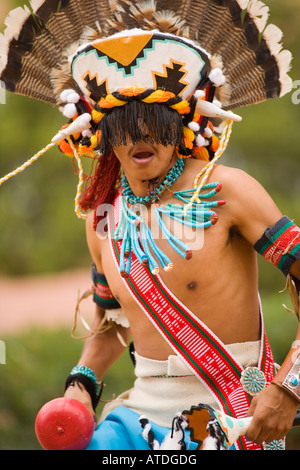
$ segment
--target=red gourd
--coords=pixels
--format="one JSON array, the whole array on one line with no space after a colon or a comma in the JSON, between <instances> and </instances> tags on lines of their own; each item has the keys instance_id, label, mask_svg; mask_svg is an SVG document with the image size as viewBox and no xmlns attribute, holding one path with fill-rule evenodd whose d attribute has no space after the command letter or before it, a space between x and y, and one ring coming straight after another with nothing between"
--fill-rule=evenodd
<instances>
[{"instance_id":1,"label":"red gourd","mask_svg":"<svg viewBox=\"0 0 300 470\"><path fill-rule=\"evenodd\" d=\"M52 400L44 405L37 415L35 423L35 430L38 441L45 450L84 450L89 443L93 435L94 429L94 421L92 416L87 407L77 400L63 397Z\"/></svg>"}]
</instances>

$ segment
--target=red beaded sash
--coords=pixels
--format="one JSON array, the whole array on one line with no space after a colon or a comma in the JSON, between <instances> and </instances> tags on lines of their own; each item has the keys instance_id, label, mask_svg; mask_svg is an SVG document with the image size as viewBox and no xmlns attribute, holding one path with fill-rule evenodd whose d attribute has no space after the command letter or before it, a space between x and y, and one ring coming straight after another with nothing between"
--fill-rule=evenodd
<instances>
[{"instance_id":1,"label":"red beaded sash","mask_svg":"<svg viewBox=\"0 0 300 470\"><path fill-rule=\"evenodd\" d=\"M235 359L229 350L212 331L191 312L187 307L182 304L166 286L159 276L153 276L149 270L141 265L132 252L130 277L123 280L132 296L170 346L206 387L212 394L222 410L226 413L236 418L246 417L251 399L241 386L240 379L243 368ZM264 372L267 384L273 379L274 371L273 358L261 317L261 349L258 367ZM113 234L119 219L120 204L118 196L115 201L112 213L109 217L109 230L110 244L115 262L119 266L121 242L114 239ZM237 443L237 448L251 450L263 448L241 437Z\"/></svg>"}]
</instances>

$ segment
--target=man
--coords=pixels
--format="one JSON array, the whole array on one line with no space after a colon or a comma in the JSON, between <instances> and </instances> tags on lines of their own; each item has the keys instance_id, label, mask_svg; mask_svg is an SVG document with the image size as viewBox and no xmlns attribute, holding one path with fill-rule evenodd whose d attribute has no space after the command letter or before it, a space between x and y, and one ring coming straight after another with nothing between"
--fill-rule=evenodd
<instances>
[{"instance_id":1,"label":"man","mask_svg":"<svg viewBox=\"0 0 300 470\"><path fill-rule=\"evenodd\" d=\"M92 335L87 338L80 361L67 378L65 396L75 398L86 404L93 414L100 396L100 381L133 337L136 379L134 387L107 406L89 449L131 449L158 448L173 426L171 436L178 435L177 448L198 446L193 433L185 432L189 411L201 403L217 408L238 419L243 419L248 413L254 417L245 438L241 437L235 445L239 449L260 449L267 446L283 446L281 440L291 427L300 397L297 367L300 360L297 348L292 348L286 362L275 376L272 354L264 330L257 288L256 250L280 268L289 279L300 280L299 228L283 215L260 185L240 170L216 165L229 140L232 121L241 119L229 110L283 95L292 88L288 74L291 53L280 50L278 28L266 27L268 9L263 5L245 1L192 1L181 8L181 2L133 2L95 3L91 15L89 2L65 1L59 10L47 1L35 5L33 16L23 16L19 33L8 31L4 38L6 54L0 76L9 89L59 105L70 121L53 140L63 152L76 158L80 169L76 206L90 211L86 219L87 239L93 262L94 299L97 305ZM96 156L95 168L82 195L83 178L80 155ZM225 126L220 125L220 118L226 119Z\"/></svg>"},{"instance_id":2,"label":"man","mask_svg":"<svg viewBox=\"0 0 300 470\"><path fill-rule=\"evenodd\" d=\"M234 344L238 351L238 343L249 344L249 349L261 338L260 309L257 287L258 281L256 253L253 247L268 227L273 226L283 216L275 204L259 183L241 170L217 165L210 176L209 182L217 181L222 184L222 195L227 204L215 210L219 215L218 224L205 231L203 247L193 251L192 259L187 261L175 255L173 271L160 274L168 288L228 346ZM104 238L95 231L93 226L94 216L92 211L87 220L87 238L90 251L98 272L105 273L110 289L128 318L130 329L118 325L102 334L96 334L88 338L79 363L91 368L100 380L124 349L115 332L116 328L127 343L132 334L136 354L155 361L167 361L169 356L175 354L130 295L123 283L110 250L108 237ZM147 195L148 180L158 177L160 184L176 160L175 146L165 146L140 142L133 145L129 140L127 145L116 146L113 151L120 162L134 194L143 197ZM260 444L283 438L291 427L298 404L297 400L274 384L270 384L252 402L248 413L254 417L246 438ZM172 191L186 190L192 187L196 176L205 165L202 161L187 159L184 170L172 187ZM77 385L67 388L65 396L80 399L92 410L89 394ZM160 199L160 204L174 202L174 197L170 191L164 191ZM101 323L104 312L100 307L96 307L94 330ZM300 280L300 260L292 265L290 273ZM167 241L159 239L157 243L165 251L169 249ZM181 397L183 409L190 402ZM199 401L203 401L199 390ZM300 339L298 331L295 339Z\"/></svg>"}]
</instances>

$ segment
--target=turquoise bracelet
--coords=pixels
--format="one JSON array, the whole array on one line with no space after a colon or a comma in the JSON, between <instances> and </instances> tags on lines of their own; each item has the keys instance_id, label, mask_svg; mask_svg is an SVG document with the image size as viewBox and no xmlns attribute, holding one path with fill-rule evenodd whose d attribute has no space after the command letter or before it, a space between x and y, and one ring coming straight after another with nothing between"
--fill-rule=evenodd
<instances>
[{"instance_id":1,"label":"turquoise bracelet","mask_svg":"<svg viewBox=\"0 0 300 470\"><path fill-rule=\"evenodd\" d=\"M96 392L96 394L98 394L100 390L100 383L97 377L93 371L93 370L89 368L86 366L75 366L72 370L70 374L70 375L81 374L91 379L95 386Z\"/></svg>"}]
</instances>

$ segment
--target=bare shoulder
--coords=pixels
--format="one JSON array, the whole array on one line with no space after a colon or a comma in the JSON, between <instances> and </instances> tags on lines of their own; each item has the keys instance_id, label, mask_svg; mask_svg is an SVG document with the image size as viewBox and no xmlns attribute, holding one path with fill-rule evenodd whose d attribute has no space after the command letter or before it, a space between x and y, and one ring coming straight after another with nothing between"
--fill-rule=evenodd
<instances>
[{"instance_id":1,"label":"bare shoulder","mask_svg":"<svg viewBox=\"0 0 300 470\"><path fill-rule=\"evenodd\" d=\"M218 180L221 184L226 184L226 188L234 190L234 188L241 187L245 185L250 188L256 186L260 186L259 182L250 175L243 170L239 169L240 168L231 167L223 165L216 164L213 170L212 177L214 180Z\"/></svg>"},{"instance_id":2,"label":"bare shoulder","mask_svg":"<svg viewBox=\"0 0 300 470\"><path fill-rule=\"evenodd\" d=\"M270 227L281 218L282 214L270 195L259 181L241 169L223 166L217 164L211 176L212 180L222 183L222 194L227 203L226 205L230 215L231 224L239 228L244 235L254 243L269 225Z\"/></svg>"},{"instance_id":3,"label":"bare shoulder","mask_svg":"<svg viewBox=\"0 0 300 470\"><path fill-rule=\"evenodd\" d=\"M211 176L211 180L216 181L222 184L224 193L226 192L227 196L231 199L231 203L237 202L241 205L246 204L249 210L252 206L257 210L257 204L261 207L264 205L274 204L270 195L260 182L243 170L237 168L220 165L216 165Z\"/></svg>"},{"instance_id":4,"label":"bare shoulder","mask_svg":"<svg viewBox=\"0 0 300 470\"><path fill-rule=\"evenodd\" d=\"M266 191L258 181L246 172L238 168L217 164L213 166L208 182L217 182L221 183L225 191L229 194L239 192L244 194L247 193L255 193L258 191L263 192L267 195ZM207 166L207 162L199 160L193 160L188 162L189 163L188 167L189 175L194 178L199 173Z\"/></svg>"},{"instance_id":5,"label":"bare shoulder","mask_svg":"<svg viewBox=\"0 0 300 470\"><path fill-rule=\"evenodd\" d=\"M245 183L249 186L258 185L259 183L252 177L244 171L240 169L219 164L215 164L212 169L209 180L212 181L217 181L221 183L226 183L226 189L234 188L238 185L243 186ZM187 167L189 176L194 179L198 173L199 173L207 166L207 162L201 160L191 159L186 161L186 167Z\"/></svg>"}]
</instances>

